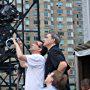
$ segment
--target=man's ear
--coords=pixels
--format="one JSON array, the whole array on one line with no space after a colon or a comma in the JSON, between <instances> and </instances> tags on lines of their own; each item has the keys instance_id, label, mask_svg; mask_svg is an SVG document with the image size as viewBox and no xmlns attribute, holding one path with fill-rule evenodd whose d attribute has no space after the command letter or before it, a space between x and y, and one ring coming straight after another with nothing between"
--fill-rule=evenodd
<instances>
[{"instance_id":1,"label":"man's ear","mask_svg":"<svg viewBox=\"0 0 90 90\"><path fill-rule=\"evenodd\" d=\"M55 42L55 39L54 40Z\"/></svg>"},{"instance_id":2,"label":"man's ear","mask_svg":"<svg viewBox=\"0 0 90 90\"><path fill-rule=\"evenodd\" d=\"M53 42L55 42L55 39L53 39Z\"/></svg>"}]
</instances>

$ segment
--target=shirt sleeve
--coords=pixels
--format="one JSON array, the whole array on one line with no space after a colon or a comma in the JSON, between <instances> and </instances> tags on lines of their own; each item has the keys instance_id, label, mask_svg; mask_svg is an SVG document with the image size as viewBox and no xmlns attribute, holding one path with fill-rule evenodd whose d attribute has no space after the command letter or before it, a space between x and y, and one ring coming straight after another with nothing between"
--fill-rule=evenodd
<instances>
[{"instance_id":1,"label":"shirt sleeve","mask_svg":"<svg viewBox=\"0 0 90 90\"><path fill-rule=\"evenodd\" d=\"M44 58L40 57L36 56L38 57L33 57L33 55L26 55L27 60L27 64L30 66L39 66L44 65L45 61Z\"/></svg>"}]
</instances>

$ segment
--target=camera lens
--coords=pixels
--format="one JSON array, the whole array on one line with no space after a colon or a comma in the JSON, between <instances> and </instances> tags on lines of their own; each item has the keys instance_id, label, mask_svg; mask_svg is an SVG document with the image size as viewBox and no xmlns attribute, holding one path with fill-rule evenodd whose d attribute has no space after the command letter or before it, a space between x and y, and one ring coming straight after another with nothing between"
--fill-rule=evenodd
<instances>
[{"instance_id":1,"label":"camera lens","mask_svg":"<svg viewBox=\"0 0 90 90\"><path fill-rule=\"evenodd\" d=\"M8 39L6 42L6 46L8 49L12 49L13 47L13 43L14 45L12 38Z\"/></svg>"},{"instance_id":2,"label":"camera lens","mask_svg":"<svg viewBox=\"0 0 90 90\"><path fill-rule=\"evenodd\" d=\"M12 40L9 40L7 44L8 44L9 48L12 44L14 44Z\"/></svg>"}]
</instances>

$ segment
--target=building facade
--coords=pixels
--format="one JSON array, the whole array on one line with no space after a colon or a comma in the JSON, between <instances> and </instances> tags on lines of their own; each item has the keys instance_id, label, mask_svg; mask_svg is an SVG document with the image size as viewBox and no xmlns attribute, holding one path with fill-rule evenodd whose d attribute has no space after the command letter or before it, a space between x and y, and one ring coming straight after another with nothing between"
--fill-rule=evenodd
<instances>
[{"instance_id":1,"label":"building facade","mask_svg":"<svg viewBox=\"0 0 90 90\"><path fill-rule=\"evenodd\" d=\"M83 20L83 24L84 38L84 43L85 43L90 40L90 0L82 0L82 6Z\"/></svg>"}]
</instances>

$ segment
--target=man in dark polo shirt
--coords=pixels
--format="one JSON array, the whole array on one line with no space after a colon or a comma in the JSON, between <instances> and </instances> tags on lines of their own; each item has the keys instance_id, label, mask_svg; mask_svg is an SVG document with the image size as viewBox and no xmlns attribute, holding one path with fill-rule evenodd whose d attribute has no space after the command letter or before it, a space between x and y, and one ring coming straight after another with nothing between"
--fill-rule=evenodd
<instances>
[{"instance_id":1,"label":"man in dark polo shirt","mask_svg":"<svg viewBox=\"0 0 90 90\"><path fill-rule=\"evenodd\" d=\"M68 65L63 54L61 49L59 47L60 39L58 35L54 33L50 33L46 35L44 41L44 47L45 45L48 49L48 54L47 59L45 65L45 77L46 79L47 75L55 70L56 70L61 73L66 74L68 77L67 70L69 70L70 67ZM67 81L66 90L70 90L68 82Z\"/></svg>"}]
</instances>

